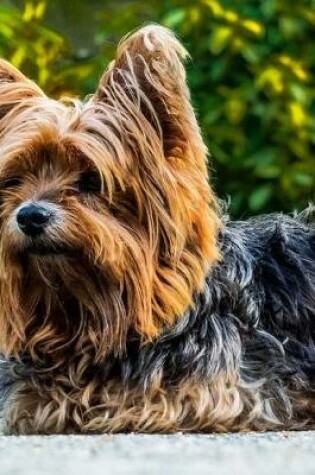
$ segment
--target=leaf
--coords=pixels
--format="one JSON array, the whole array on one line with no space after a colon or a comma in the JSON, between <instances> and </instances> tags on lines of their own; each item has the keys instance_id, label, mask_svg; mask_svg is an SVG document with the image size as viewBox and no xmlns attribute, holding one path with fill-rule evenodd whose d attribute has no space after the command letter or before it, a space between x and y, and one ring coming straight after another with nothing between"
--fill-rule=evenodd
<instances>
[{"instance_id":1,"label":"leaf","mask_svg":"<svg viewBox=\"0 0 315 475\"><path fill-rule=\"evenodd\" d=\"M271 184L268 184L261 186L252 192L249 198L249 205L251 210L256 212L262 209L270 199L273 193L273 188Z\"/></svg>"},{"instance_id":2,"label":"leaf","mask_svg":"<svg viewBox=\"0 0 315 475\"><path fill-rule=\"evenodd\" d=\"M210 39L209 43L209 47L211 52L216 55L220 53L225 49L229 42L232 38L233 32L231 28L227 26L223 26L221 27L217 27L213 32Z\"/></svg>"},{"instance_id":3,"label":"leaf","mask_svg":"<svg viewBox=\"0 0 315 475\"><path fill-rule=\"evenodd\" d=\"M264 26L260 23L259 22L247 19L242 21L242 25L245 29L251 33L256 36L263 36L265 31Z\"/></svg>"},{"instance_id":4,"label":"leaf","mask_svg":"<svg viewBox=\"0 0 315 475\"><path fill-rule=\"evenodd\" d=\"M307 116L305 110L301 104L297 102L292 102L289 106L289 110L291 118L291 120L294 126L298 127L302 127L306 124L307 118Z\"/></svg>"},{"instance_id":5,"label":"leaf","mask_svg":"<svg viewBox=\"0 0 315 475\"><path fill-rule=\"evenodd\" d=\"M262 178L275 178L279 176L281 172L281 169L276 165L272 166L265 166L257 167L255 170L255 176Z\"/></svg>"},{"instance_id":6,"label":"leaf","mask_svg":"<svg viewBox=\"0 0 315 475\"><path fill-rule=\"evenodd\" d=\"M181 8L176 8L178 9L171 10L164 18L164 24L170 28L174 28L183 21L186 15L186 13L185 9Z\"/></svg>"},{"instance_id":7,"label":"leaf","mask_svg":"<svg viewBox=\"0 0 315 475\"><path fill-rule=\"evenodd\" d=\"M233 124L239 124L239 123L243 118L245 114L246 110L246 104L241 98L233 97L227 101L225 107L226 114L229 121Z\"/></svg>"},{"instance_id":8,"label":"leaf","mask_svg":"<svg viewBox=\"0 0 315 475\"><path fill-rule=\"evenodd\" d=\"M313 185L313 181L314 181L311 175L306 173L299 172L294 175L293 179L296 184L303 187L309 187Z\"/></svg>"}]
</instances>

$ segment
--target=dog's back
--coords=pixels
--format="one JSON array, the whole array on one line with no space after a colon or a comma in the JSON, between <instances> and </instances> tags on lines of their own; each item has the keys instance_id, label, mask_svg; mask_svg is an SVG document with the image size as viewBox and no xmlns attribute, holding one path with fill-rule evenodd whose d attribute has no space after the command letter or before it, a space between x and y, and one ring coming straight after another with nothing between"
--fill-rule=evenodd
<instances>
[{"instance_id":1,"label":"dog's back","mask_svg":"<svg viewBox=\"0 0 315 475\"><path fill-rule=\"evenodd\" d=\"M314 424L315 358L315 244L314 208L310 208L295 218L280 214L261 217L243 222L228 223L226 230L222 239L223 263L215 272L214 278L215 286L227 286L226 298L228 307L229 319L236 324L240 333L242 348L240 374L243 381L256 385L260 380L263 398L279 411L287 414L287 418L309 416Z\"/></svg>"},{"instance_id":2,"label":"dog's back","mask_svg":"<svg viewBox=\"0 0 315 475\"><path fill-rule=\"evenodd\" d=\"M234 430L290 428L314 427L315 309L315 228L311 222L313 212L310 208L299 216L293 217L278 214L242 221L227 220L220 237L221 260L208 275L204 291L195 296L195 304L177 324L166 330L154 344L141 345L137 337L128 343L125 358L106 361L105 378L120 378L127 393L147 392L147 430L172 430L172 412L177 415L176 425L181 430ZM159 415L159 420L152 420L153 400L156 402L155 410ZM159 390L163 392L164 405L160 400Z\"/></svg>"}]
</instances>

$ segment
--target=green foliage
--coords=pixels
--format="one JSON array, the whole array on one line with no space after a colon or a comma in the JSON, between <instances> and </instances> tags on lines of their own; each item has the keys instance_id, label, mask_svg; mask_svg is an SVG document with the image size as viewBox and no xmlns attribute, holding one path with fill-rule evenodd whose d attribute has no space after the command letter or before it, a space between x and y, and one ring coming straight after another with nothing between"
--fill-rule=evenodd
<instances>
[{"instance_id":1,"label":"green foliage","mask_svg":"<svg viewBox=\"0 0 315 475\"><path fill-rule=\"evenodd\" d=\"M204 133L215 161L216 184L221 196L231 195L232 199L232 209L235 214L252 213L282 209L288 210L305 206L307 202L315 197L315 159L314 154L315 132L314 70L315 64L315 51L313 47L315 19L314 2L299 0L293 3L285 0L237 1L204 0L200 1L173 2L174 8L170 10L166 1L164 11L164 23L177 30L192 54L194 63L190 66L189 77Z\"/></svg>"},{"instance_id":2,"label":"green foliage","mask_svg":"<svg viewBox=\"0 0 315 475\"><path fill-rule=\"evenodd\" d=\"M230 195L232 213L236 216L270 211L299 209L315 198L315 95L314 71L315 65L315 0L296 0L292 3L285 0L162 0L158 2L89 0L91 18L82 19L91 23L88 52L83 55L74 36L70 40L68 26L56 29L53 7L45 14L48 1L24 1L21 10L11 6L0 6L0 53L30 75L49 93L55 95L64 94L91 93L105 64L113 55L115 42L128 31L148 21L158 21L175 30L191 53L193 60L188 67L188 77L203 133L212 155L215 187L223 199ZM84 2L76 0L71 3L78 18ZM65 8L65 2L53 0L55 11Z\"/></svg>"},{"instance_id":3,"label":"green foliage","mask_svg":"<svg viewBox=\"0 0 315 475\"><path fill-rule=\"evenodd\" d=\"M98 65L94 57L92 61L82 61L75 56L73 48L65 34L55 30L44 21L48 1L25 0L23 9L18 9L9 3L0 7L0 55L11 62L23 72L34 80L48 93L56 96L60 94L69 95L80 93L83 80L97 74L96 70Z\"/></svg>"}]
</instances>

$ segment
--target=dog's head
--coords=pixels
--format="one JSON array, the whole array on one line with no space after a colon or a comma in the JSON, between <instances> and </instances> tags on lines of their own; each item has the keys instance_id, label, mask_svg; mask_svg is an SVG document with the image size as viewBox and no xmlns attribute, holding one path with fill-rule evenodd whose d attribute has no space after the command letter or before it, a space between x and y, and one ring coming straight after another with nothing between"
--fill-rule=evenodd
<instances>
[{"instance_id":1,"label":"dog's head","mask_svg":"<svg viewBox=\"0 0 315 475\"><path fill-rule=\"evenodd\" d=\"M191 104L182 61L187 52L169 31L159 26L148 26L124 39L118 47L116 58L107 68L94 95L87 101L56 101L49 98L33 83L5 61L0 63L0 192L1 205L0 226L1 239L0 256L0 346L5 355L17 355L23 352L33 355L55 353L62 350L93 353L94 360L100 360L110 350L123 351L128 331L139 335L142 340L154 339L165 325L171 325L192 302L193 294L201 290L205 275L218 256L216 238L219 225L216 201L207 183L206 153Z\"/></svg>"}]
</instances>

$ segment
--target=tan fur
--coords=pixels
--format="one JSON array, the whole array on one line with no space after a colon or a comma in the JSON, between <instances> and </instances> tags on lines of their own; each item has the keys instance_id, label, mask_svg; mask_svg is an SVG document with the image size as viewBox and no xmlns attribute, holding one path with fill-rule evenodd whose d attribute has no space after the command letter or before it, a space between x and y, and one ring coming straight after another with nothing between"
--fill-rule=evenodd
<instances>
[{"instance_id":1,"label":"tan fur","mask_svg":"<svg viewBox=\"0 0 315 475\"><path fill-rule=\"evenodd\" d=\"M154 384L146 391L125 388L120 380L107 381L106 386L96 379L83 383L80 373L80 367L72 371L70 367L70 379L61 374L49 383L39 384L33 381L19 385L13 399L6 402L7 407L6 416L11 433L70 433L75 432L92 433L133 431L151 433L170 433L178 431L189 432L225 432L230 431L303 429L314 427L314 422L305 418L299 422L281 422L280 418L285 402L264 400L259 387L246 387L240 380L236 373L223 374L208 383L190 380L176 387L168 388L163 384L163 374L157 375ZM304 408L310 415L309 408Z\"/></svg>"},{"instance_id":2,"label":"tan fur","mask_svg":"<svg viewBox=\"0 0 315 475\"><path fill-rule=\"evenodd\" d=\"M218 257L216 238L219 226L217 203L207 183L206 152L190 103L181 58L187 55L175 37L161 27L152 26L143 29L123 41L118 50L116 59L105 73L95 96L86 104L75 101L58 102L48 98L32 83L6 63L2 63L3 81L0 85L0 110L7 112L0 122L1 151L0 174L2 178L21 174L26 178L19 190L5 192L6 206L2 213L1 278L0 304L3 309L0 318L0 343L5 355L17 355L21 350L41 353L63 344L61 331L52 320L39 324L33 310L43 298L42 289L28 288L16 256L23 244L10 225L11 215L18 205L29 199L50 199L65 211L66 223L57 236L72 246L81 250L87 260L92 259L100 266L109 270L112 290L116 295L117 306L112 306L113 298L106 304L106 296L102 296L90 313L111 314L108 319L115 322L115 328L98 321L89 331L89 345L95 346L96 360L114 346L123 350L127 331L132 328L142 335L143 341L156 337L165 325L171 325L191 303L194 292L202 289L205 275ZM106 206L120 213L119 220L110 212L104 212L104 199L91 203L94 213L88 212L76 198L73 182L81 170L92 166L101 173L106 191ZM56 266L65 280L65 287L71 285L72 278L78 278L75 296L84 302L88 285L82 269L72 270L71 259L60 259ZM50 281L39 260L34 259L29 265L35 275L46 275L45 305L62 312L54 298L54 282ZM122 310L119 301L123 291L128 301ZM131 202L136 209L133 216L129 209Z\"/></svg>"}]
</instances>

